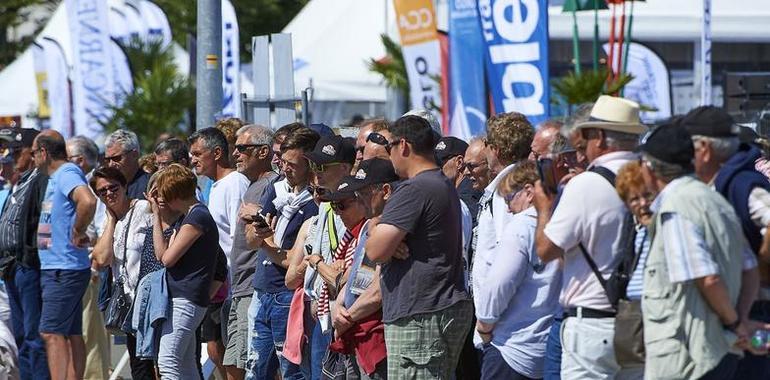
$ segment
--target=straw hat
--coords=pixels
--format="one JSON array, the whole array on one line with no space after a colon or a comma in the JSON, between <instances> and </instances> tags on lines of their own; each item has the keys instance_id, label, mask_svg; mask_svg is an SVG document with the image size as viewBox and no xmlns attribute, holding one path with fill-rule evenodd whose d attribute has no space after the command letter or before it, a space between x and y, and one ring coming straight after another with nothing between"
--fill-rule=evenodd
<instances>
[{"instance_id":1,"label":"straw hat","mask_svg":"<svg viewBox=\"0 0 770 380\"><path fill-rule=\"evenodd\" d=\"M597 100L591 111L589 120L576 125L576 129L595 128L632 134L641 134L647 131L647 127L641 124L639 117L639 106L636 102L623 98L602 95Z\"/></svg>"}]
</instances>

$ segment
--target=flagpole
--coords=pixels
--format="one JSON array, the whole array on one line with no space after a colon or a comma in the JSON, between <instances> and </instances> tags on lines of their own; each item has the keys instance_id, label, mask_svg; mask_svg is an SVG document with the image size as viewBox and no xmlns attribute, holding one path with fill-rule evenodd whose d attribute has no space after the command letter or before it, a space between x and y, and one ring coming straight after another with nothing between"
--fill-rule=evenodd
<instances>
[{"instance_id":1,"label":"flagpole","mask_svg":"<svg viewBox=\"0 0 770 380\"><path fill-rule=\"evenodd\" d=\"M222 85L222 40L222 9L221 0L197 0L197 41L196 88L196 131L214 125L216 115L220 114L222 109L223 90Z\"/></svg>"}]
</instances>

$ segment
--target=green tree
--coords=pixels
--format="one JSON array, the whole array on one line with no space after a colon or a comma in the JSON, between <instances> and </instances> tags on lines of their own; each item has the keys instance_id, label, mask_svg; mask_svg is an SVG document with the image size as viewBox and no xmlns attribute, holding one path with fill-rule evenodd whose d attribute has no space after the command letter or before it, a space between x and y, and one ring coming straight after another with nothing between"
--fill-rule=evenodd
<instances>
[{"instance_id":1,"label":"green tree","mask_svg":"<svg viewBox=\"0 0 770 380\"><path fill-rule=\"evenodd\" d=\"M134 40L124 49L131 65L134 83L134 91L125 95L121 105L112 107L113 117L101 123L107 132L121 128L132 130L139 136L144 151L151 151L156 137L165 132L176 134L188 131L184 121L186 112L194 106L195 100L194 89L188 78L179 72L170 49L163 49L158 42L145 43L139 40Z\"/></svg>"},{"instance_id":2,"label":"green tree","mask_svg":"<svg viewBox=\"0 0 770 380\"><path fill-rule=\"evenodd\" d=\"M231 0L237 14L239 29L241 60L246 61L251 61L251 36L280 32L308 2L308 0ZM196 2L188 0L154 0L166 13L171 27L174 40L182 46L187 46L187 35L195 36L196 24Z\"/></svg>"},{"instance_id":3,"label":"green tree","mask_svg":"<svg viewBox=\"0 0 770 380\"><path fill-rule=\"evenodd\" d=\"M0 70L13 61L17 56L27 48L34 38L43 28L58 4L61 0L0 0ZM17 39L8 34L9 29L13 30L15 28L26 22L32 22L35 28L34 32L29 35Z\"/></svg>"}]
</instances>

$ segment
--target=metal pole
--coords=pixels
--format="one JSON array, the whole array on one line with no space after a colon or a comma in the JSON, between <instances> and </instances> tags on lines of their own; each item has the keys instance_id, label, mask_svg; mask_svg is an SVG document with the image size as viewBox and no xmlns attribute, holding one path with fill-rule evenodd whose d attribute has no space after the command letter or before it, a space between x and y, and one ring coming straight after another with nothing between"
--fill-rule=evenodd
<instances>
[{"instance_id":1,"label":"metal pole","mask_svg":"<svg viewBox=\"0 0 770 380\"><path fill-rule=\"evenodd\" d=\"M711 0L703 0L703 6L701 42L701 54L700 58L701 62L701 78L699 78L701 83L701 105L711 105L712 101L711 86L712 82L711 41Z\"/></svg>"},{"instance_id":2,"label":"metal pole","mask_svg":"<svg viewBox=\"0 0 770 380\"><path fill-rule=\"evenodd\" d=\"M221 43L222 24L221 19L221 0L197 0L197 52L196 81L196 130L212 126L215 120L216 115L221 113L223 96L222 90Z\"/></svg>"}]
</instances>

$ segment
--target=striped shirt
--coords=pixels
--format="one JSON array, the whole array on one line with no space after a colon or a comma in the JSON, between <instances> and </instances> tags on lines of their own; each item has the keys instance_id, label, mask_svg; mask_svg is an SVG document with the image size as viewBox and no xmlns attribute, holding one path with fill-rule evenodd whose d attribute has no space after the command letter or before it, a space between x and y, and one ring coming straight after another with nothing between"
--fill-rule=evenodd
<instances>
[{"instance_id":1,"label":"striped shirt","mask_svg":"<svg viewBox=\"0 0 770 380\"><path fill-rule=\"evenodd\" d=\"M341 243L337 248L334 254L333 261L344 260L344 266L341 273L343 273L352 265L353 259L357 245L358 238L358 234L365 220L362 220L358 225L353 228L346 231ZM319 319L324 316L330 314L330 293L328 284L324 282L318 302L318 308L317 312Z\"/></svg>"},{"instance_id":2,"label":"striped shirt","mask_svg":"<svg viewBox=\"0 0 770 380\"><path fill-rule=\"evenodd\" d=\"M634 245L636 254L639 256L638 262L635 268L626 290L627 296L629 300L640 300L642 295L643 286L644 268L650 248L650 244L651 240L649 236L647 227L640 225L637 230Z\"/></svg>"}]
</instances>

